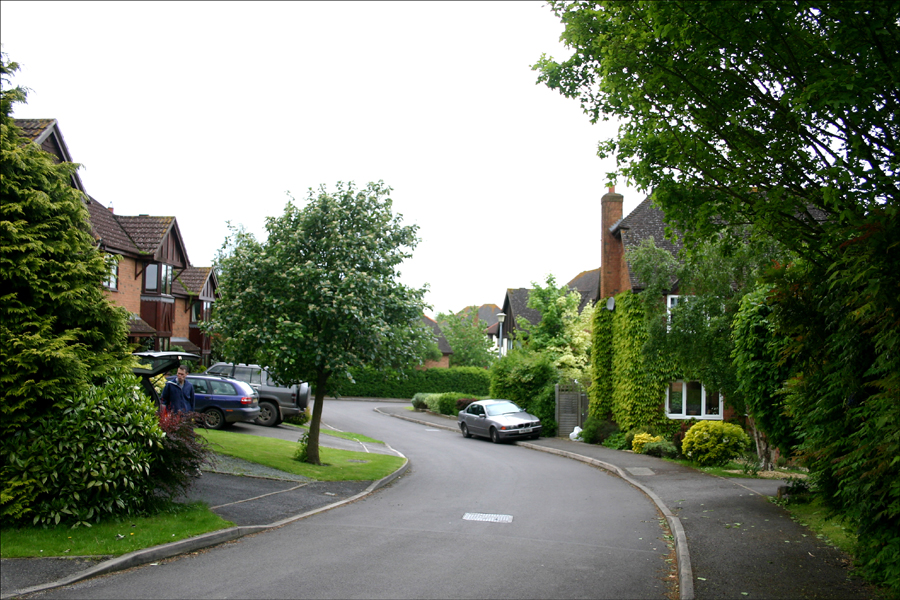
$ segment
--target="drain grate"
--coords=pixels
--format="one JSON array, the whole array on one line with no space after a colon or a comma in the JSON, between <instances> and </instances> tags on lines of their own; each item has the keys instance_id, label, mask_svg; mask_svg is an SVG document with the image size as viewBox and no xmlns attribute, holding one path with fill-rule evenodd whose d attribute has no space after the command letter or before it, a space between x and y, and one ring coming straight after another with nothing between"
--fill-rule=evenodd
<instances>
[{"instance_id":1,"label":"drain grate","mask_svg":"<svg viewBox=\"0 0 900 600\"><path fill-rule=\"evenodd\" d=\"M511 523L513 519L512 515L493 514L475 513L465 513L462 520L464 520L499 523Z\"/></svg>"}]
</instances>

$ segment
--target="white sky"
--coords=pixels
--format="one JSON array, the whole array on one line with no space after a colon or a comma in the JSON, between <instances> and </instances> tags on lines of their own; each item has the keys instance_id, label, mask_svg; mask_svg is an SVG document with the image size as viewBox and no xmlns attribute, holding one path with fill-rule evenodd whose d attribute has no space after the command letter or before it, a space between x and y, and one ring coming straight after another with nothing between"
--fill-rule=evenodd
<instances>
[{"instance_id":1,"label":"white sky","mask_svg":"<svg viewBox=\"0 0 900 600\"><path fill-rule=\"evenodd\" d=\"M402 268L402 282L416 287L429 283L430 314L486 303L502 304L506 288L527 287L553 273L561 285L582 271L599 267L600 199L614 162L597 159L596 143L616 133L612 122L592 126L577 104L539 84L531 67L544 51L558 59L570 55L558 41L563 25L542 2L261 3L2 2L2 50L22 67L13 83L30 88L28 104L16 107L15 118L57 118L88 193L120 214L175 215L193 266L209 266L227 234L227 221L243 225L264 238L264 217L282 214L288 189L301 204L309 188L342 180L363 185L380 179L393 188L394 210L419 227L420 244ZM616 191L625 194L625 215L645 197L620 181Z\"/></svg>"}]
</instances>

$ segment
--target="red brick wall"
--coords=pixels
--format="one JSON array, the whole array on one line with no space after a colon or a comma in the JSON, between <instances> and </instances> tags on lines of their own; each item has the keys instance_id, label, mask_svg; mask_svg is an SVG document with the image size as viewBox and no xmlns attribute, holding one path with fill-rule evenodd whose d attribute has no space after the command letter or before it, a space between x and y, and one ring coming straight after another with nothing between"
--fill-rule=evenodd
<instances>
[{"instance_id":1,"label":"red brick wall","mask_svg":"<svg viewBox=\"0 0 900 600\"><path fill-rule=\"evenodd\" d=\"M126 257L121 257L119 263L119 267L118 290L113 290L105 289L107 297L115 304L123 307L131 313L140 314L141 309L140 300L142 285L142 277L135 278L136 269L134 259Z\"/></svg>"},{"instance_id":2,"label":"red brick wall","mask_svg":"<svg viewBox=\"0 0 900 600\"><path fill-rule=\"evenodd\" d=\"M449 355L445 355L440 359L436 361L427 361L423 366L418 368L425 370L433 368L449 368Z\"/></svg>"},{"instance_id":3,"label":"red brick wall","mask_svg":"<svg viewBox=\"0 0 900 600\"><path fill-rule=\"evenodd\" d=\"M175 298L174 321L172 336L189 339L190 325L190 300L183 298Z\"/></svg>"},{"instance_id":4,"label":"red brick wall","mask_svg":"<svg viewBox=\"0 0 900 600\"><path fill-rule=\"evenodd\" d=\"M600 302L627 289L631 286L623 287L623 281L627 281L627 270L623 264L623 246L621 240L616 238L609 230L616 222L622 218L623 210L623 195L614 192L614 187L610 187L609 192L601 198L601 253ZM624 268L626 277L622 277Z\"/></svg>"}]
</instances>

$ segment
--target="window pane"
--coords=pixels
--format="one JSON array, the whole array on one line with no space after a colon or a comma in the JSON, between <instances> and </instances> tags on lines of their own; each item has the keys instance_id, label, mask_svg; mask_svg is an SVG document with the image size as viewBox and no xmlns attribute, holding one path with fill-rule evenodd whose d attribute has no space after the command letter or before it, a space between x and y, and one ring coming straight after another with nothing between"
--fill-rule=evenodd
<instances>
[{"instance_id":1,"label":"window pane","mask_svg":"<svg viewBox=\"0 0 900 600\"><path fill-rule=\"evenodd\" d=\"M212 393L216 395L236 395L233 386L229 383L225 381L214 381L213 379L210 383L212 389Z\"/></svg>"},{"instance_id":2,"label":"window pane","mask_svg":"<svg viewBox=\"0 0 900 600\"><path fill-rule=\"evenodd\" d=\"M150 291L156 291L158 288L158 264L148 264L145 268L144 274L145 286L145 290Z\"/></svg>"},{"instance_id":3,"label":"window pane","mask_svg":"<svg viewBox=\"0 0 900 600\"><path fill-rule=\"evenodd\" d=\"M686 382L686 414L692 416L701 416L702 389L702 385L698 382Z\"/></svg>"},{"instance_id":4,"label":"window pane","mask_svg":"<svg viewBox=\"0 0 900 600\"><path fill-rule=\"evenodd\" d=\"M236 367L234 373L233 378L242 381L247 382L251 382L251 367Z\"/></svg>"},{"instance_id":5,"label":"window pane","mask_svg":"<svg viewBox=\"0 0 900 600\"><path fill-rule=\"evenodd\" d=\"M669 403L668 414L683 414L683 398L682 396L683 382L679 381L670 383L669 388Z\"/></svg>"},{"instance_id":6,"label":"window pane","mask_svg":"<svg viewBox=\"0 0 900 600\"><path fill-rule=\"evenodd\" d=\"M198 302L194 302L192 306L192 322L196 323L202 321L202 303Z\"/></svg>"},{"instance_id":7,"label":"window pane","mask_svg":"<svg viewBox=\"0 0 900 600\"><path fill-rule=\"evenodd\" d=\"M707 391L706 398L706 414L718 416L720 413L720 398L718 392L711 392Z\"/></svg>"},{"instance_id":8,"label":"window pane","mask_svg":"<svg viewBox=\"0 0 900 600\"><path fill-rule=\"evenodd\" d=\"M200 394L208 394L208 386L206 380L198 379L190 379L191 383L194 388L195 393Z\"/></svg>"}]
</instances>

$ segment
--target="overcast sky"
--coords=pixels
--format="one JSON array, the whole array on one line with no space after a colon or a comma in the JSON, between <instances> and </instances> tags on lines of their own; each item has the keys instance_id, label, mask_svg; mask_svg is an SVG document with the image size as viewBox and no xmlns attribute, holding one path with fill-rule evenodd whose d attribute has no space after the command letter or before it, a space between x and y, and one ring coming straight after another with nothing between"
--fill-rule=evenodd
<instances>
[{"instance_id":1,"label":"overcast sky","mask_svg":"<svg viewBox=\"0 0 900 600\"><path fill-rule=\"evenodd\" d=\"M429 315L487 303L502 304L506 288L528 287L552 273L563 284L582 271L599 267L600 200L614 163L596 157L597 142L616 134L614 123L592 125L576 103L539 84L530 66L545 52L559 59L570 55L558 40L563 26L543 2L262 3L15 2L2 1L2 50L22 67L13 83L30 88L27 104L16 107L15 118L56 118L89 194L118 213L176 216L193 266L209 266L227 234L227 222L242 224L264 239L264 217L282 214L289 191L302 203L309 188L340 181L383 181L393 188L394 210L419 227L420 244L401 270L404 284L429 287ZM626 215L645 196L619 182L616 190L624 194Z\"/></svg>"}]
</instances>

